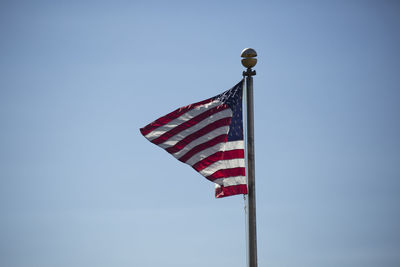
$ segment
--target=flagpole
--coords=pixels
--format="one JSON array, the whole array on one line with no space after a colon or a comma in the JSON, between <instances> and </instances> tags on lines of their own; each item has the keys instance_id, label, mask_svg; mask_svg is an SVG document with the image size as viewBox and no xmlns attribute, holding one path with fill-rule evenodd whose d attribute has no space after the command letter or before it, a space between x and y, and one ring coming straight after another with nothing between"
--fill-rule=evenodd
<instances>
[{"instance_id":1,"label":"flagpole","mask_svg":"<svg viewBox=\"0 0 400 267\"><path fill-rule=\"evenodd\" d=\"M254 117L253 94L253 76L256 75L256 71L251 69L256 65L257 61L256 57L257 55L256 51L251 48L246 48L241 52L242 61L242 65L248 69L243 72L243 76L246 76L246 96L247 104L246 102L247 112L247 164L248 162L247 170L248 178L247 182L248 186L248 242L249 264L249 267L257 267L257 245L256 222L256 209L255 186L255 163L254 140Z\"/></svg>"}]
</instances>

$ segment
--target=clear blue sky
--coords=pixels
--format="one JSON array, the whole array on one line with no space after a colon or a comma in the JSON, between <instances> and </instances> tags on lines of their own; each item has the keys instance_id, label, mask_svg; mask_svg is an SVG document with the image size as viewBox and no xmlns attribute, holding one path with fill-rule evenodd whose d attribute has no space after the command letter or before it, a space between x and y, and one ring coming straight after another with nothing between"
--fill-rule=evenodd
<instances>
[{"instance_id":1,"label":"clear blue sky","mask_svg":"<svg viewBox=\"0 0 400 267\"><path fill-rule=\"evenodd\" d=\"M184 267L223 266L240 267L246 264L243 200L241 196L214 200L213 184L142 137L139 128L178 107L213 96L230 88L241 79L240 51L246 47L255 47L260 57L254 82L255 92L256 180L259 266L290 267L399 267L400 262L400 4L396 1L51 1L1 1L0 6L0 130L0 267L109 267L146 266Z\"/></svg>"}]
</instances>

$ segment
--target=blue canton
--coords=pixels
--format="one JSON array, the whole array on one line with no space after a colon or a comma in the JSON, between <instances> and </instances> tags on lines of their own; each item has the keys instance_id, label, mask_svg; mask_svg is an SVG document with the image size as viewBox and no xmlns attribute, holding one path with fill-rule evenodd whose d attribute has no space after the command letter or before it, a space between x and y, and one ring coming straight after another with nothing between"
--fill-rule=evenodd
<instances>
[{"instance_id":1,"label":"blue canton","mask_svg":"<svg viewBox=\"0 0 400 267\"><path fill-rule=\"evenodd\" d=\"M236 85L232 88L219 95L214 98L219 100L225 104L229 106L232 111L233 115L228 134L228 141L232 141L243 140L243 129L242 106L243 84L243 80Z\"/></svg>"}]
</instances>

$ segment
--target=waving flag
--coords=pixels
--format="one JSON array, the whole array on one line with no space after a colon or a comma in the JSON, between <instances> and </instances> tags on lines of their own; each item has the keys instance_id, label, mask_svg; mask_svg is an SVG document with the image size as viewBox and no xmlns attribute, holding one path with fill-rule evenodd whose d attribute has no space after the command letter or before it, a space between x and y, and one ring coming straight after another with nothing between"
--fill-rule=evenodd
<instances>
[{"instance_id":1,"label":"waving flag","mask_svg":"<svg viewBox=\"0 0 400 267\"><path fill-rule=\"evenodd\" d=\"M140 129L141 133L151 142L161 147L180 161L188 164L207 179L215 183L215 196L218 198L239 194L247 194L245 169L242 111L243 80L232 88L223 93L209 99L182 107L160 118L146 126Z\"/></svg>"}]
</instances>

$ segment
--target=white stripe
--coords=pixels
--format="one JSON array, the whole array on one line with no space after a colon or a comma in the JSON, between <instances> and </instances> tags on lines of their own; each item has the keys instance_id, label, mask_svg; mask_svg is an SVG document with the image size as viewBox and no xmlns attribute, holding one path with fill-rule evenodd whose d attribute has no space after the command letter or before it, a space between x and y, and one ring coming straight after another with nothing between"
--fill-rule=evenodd
<instances>
[{"instance_id":1,"label":"white stripe","mask_svg":"<svg viewBox=\"0 0 400 267\"><path fill-rule=\"evenodd\" d=\"M221 186L226 186L224 187L231 186L245 184L246 184L246 176L235 176L237 177L220 178L213 181L215 183Z\"/></svg>"},{"instance_id":2,"label":"white stripe","mask_svg":"<svg viewBox=\"0 0 400 267\"><path fill-rule=\"evenodd\" d=\"M224 134L228 134L229 130L229 126L224 126L216 129L203 136L200 137L194 140L185 146L184 148L177 152L173 154L172 155L177 158L179 158L185 154L189 151L196 146L211 140L216 137Z\"/></svg>"},{"instance_id":3,"label":"white stripe","mask_svg":"<svg viewBox=\"0 0 400 267\"><path fill-rule=\"evenodd\" d=\"M145 136L149 141L151 141L159 137L166 132L179 125L195 117L211 108L215 107L223 103L218 100L214 101L201 105L183 114L179 117L175 119L164 125L157 128Z\"/></svg>"},{"instance_id":4,"label":"white stripe","mask_svg":"<svg viewBox=\"0 0 400 267\"><path fill-rule=\"evenodd\" d=\"M219 170L224 169L228 169L241 167L245 167L245 160L242 158L237 158L235 159L225 160L221 160L214 163L200 171L200 175L201 174L206 177L213 174L214 173Z\"/></svg>"},{"instance_id":5,"label":"white stripe","mask_svg":"<svg viewBox=\"0 0 400 267\"><path fill-rule=\"evenodd\" d=\"M243 140L239 140L237 141L232 141L224 143L220 143L206 149L197 153L187 160L186 163L192 166L198 162L210 156L219 151L228 151L238 149L244 149L244 142Z\"/></svg>"},{"instance_id":6,"label":"white stripe","mask_svg":"<svg viewBox=\"0 0 400 267\"><path fill-rule=\"evenodd\" d=\"M159 146L165 149L173 146L181 140L193 133L214 122L223 118L232 117L232 113L231 109L225 109L206 118L200 122L189 128L173 136L163 143L158 145Z\"/></svg>"}]
</instances>

